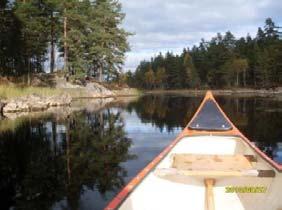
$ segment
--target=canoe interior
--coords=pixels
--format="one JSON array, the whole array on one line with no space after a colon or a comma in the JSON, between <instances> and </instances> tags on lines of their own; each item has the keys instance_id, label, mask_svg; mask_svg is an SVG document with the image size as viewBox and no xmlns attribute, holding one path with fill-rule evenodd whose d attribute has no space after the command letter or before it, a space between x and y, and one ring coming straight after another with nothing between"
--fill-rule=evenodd
<instances>
[{"instance_id":1,"label":"canoe interior","mask_svg":"<svg viewBox=\"0 0 282 210\"><path fill-rule=\"evenodd\" d=\"M190 158L194 155L198 157L209 157L216 154L220 157L230 156L251 157L256 159L250 163L253 169L270 170L274 170L275 177L238 177L226 176L216 177L216 182L213 189L215 209L223 210L227 209L240 210L264 210L269 209L278 210L282 210L282 200L279 196L282 186L282 175L276 171L263 159L250 148L243 140L238 137L214 136L196 136L192 137L185 137L178 142L175 146L156 167L145 178L126 199L118 209L127 210L179 209L206 210L205 199L205 187L204 180L211 177L203 176L187 176L180 174L174 174L160 177L157 170L169 170L173 167L174 155L185 154ZM263 187L266 189L265 193L226 193L226 187L230 186L239 187ZM246 167L250 167L248 164Z\"/></svg>"}]
</instances>

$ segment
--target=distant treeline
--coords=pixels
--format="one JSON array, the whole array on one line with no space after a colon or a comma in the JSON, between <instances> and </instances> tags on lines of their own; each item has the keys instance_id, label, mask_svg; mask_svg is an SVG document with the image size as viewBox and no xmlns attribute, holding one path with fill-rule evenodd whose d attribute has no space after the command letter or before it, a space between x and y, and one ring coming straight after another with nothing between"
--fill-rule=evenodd
<instances>
[{"instance_id":1,"label":"distant treeline","mask_svg":"<svg viewBox=\"0 0 282 210\"><path fill-rule=\"evenodd\" d=\"M149 61L142 61L139 65L134 73L128 71L126 75L127 82L130 86L149 89L157 88L168 89L195 88L204 88L241 87L261 87L270 88L282 85L282 40L279 39L279 29L272 20L271 18L266 19L264 28L258 28L257 35L253 39L250 35L236 39L233 34L229 31L222 35L219 33L209 41L202 39L198 46L194 46L190 49L184 49L182 53L178 55L168 52L164 55L160 54Z\"/></svg>"},{"instance_id":2,"label":"distant treeline","mask_svg":"<svg viewBox=\"0 0 282 210\"><path fill-rule=\"evenodd\" d=\"M121 4L116 0L28 0L17 0L13 1L5 0L1 0L0 7L0 76L12 76L29 75L33 73L42 72L46 63L49 62L50 70L52 73L56 67L56 52L59 52L60 56L64 58L64 68L71 74L98 75L101 80L102 77L109 78L116 77L124 60L124 54L129 48L127 41L127 36L131 35L120 27L125 15L121 11Z\"/></svg>"}]
</instances>

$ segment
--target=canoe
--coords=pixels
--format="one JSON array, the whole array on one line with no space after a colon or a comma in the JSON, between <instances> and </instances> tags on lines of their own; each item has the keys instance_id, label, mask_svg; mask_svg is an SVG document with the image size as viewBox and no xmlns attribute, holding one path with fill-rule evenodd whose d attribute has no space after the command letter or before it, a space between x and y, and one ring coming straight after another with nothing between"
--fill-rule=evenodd
<instances>
[{"instance_id":1,"label":"canoe","mask_svg":"<svg viewBox=\"0 0 282 210\"><path fill-rule=\"evenodd\" d=\"M180 134L156 157L123 188L106 207L105 210L111 210L115 209L126 210L181 210L185 209L198 210L282 210L282 198L281 194L282 184L282 166L271 159L266 155L241 133L228 118L215 100L211 91L208 91L198 109L188 124Z\"/></svg>"}]
</instances>

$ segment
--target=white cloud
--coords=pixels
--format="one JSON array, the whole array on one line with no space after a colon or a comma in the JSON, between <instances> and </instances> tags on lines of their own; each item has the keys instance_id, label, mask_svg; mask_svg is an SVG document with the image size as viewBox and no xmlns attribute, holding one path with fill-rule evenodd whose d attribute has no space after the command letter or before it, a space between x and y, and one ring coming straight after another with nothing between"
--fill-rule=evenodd
<instances>
[{"instance_id":1,"label":"white cloud","mask_svg":"<svg viewBox=\"0 0 282 210\"><path fill-rule=\"evenodd\" d=\"M259 26L263 26L264 20L268 17L272 17L277 24L282 24L282 18L280 14L282 9L282 1L276 0L200 0L141 0L120 0L123 6L123 11L127 14L123 26L128 30L137 34L129 39L131 50L127 55L126 63L124 68L134 70L141 60L148 59L159 52L164 52L168 50L175 52L180 52L185 47L189 47L199 42L201 38L209 39L218 32L225 33L228 29L237 36L245 36L249 33L254 36Z\"/></svg>"}]
</instances>

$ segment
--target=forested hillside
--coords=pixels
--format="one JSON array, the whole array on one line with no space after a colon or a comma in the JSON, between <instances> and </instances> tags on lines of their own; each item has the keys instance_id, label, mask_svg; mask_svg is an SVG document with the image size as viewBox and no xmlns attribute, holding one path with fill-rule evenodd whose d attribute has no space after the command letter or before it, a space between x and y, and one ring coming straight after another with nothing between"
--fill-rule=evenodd
<instances>
[{"instance_id":1,"label":"forested hillside","mask_svg":"<svg viewBox=\"0 0 282 210\"><path fill-rule=\"evenodd\" d=\"M184 49L180 56L172 52L168 52L164 55L160 54L149 61L142 61L139 65L134 73L130 72L126 73L126 78L129 85L134 87L150 89L158 88L163 89L201 88L243 87L272 88L282 85L282 40L279 39L279 27L273 22L271 18L267 18L263 28L259 27L255 38L249 35L237 39L229 30L223 35L219 33L209 41L202 39L199 45Z\"/></svg>"},{"instance_id":2,"label":"forested hillside","mask_svg":"<svg viewBox=\"0 0 282 210\"><path fill-rule=\"evenodd\" d=\"M55 69L62 68L71 75L96 75L100 80L105 79L117 78L124 60L124 53L130 49L127 42L127 37L129 33L120 27L125 15L121 11L121 4L115 0L19 0L13 1L5 0L1 0L0 7L0 76L20 76L25 75L28 82L31 74L41 72L47 68L51 73ZM56 63L56 59L59 55L62 59L61 64Z\"/></svg>"}]
</instances>

